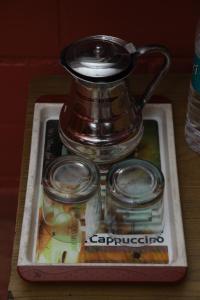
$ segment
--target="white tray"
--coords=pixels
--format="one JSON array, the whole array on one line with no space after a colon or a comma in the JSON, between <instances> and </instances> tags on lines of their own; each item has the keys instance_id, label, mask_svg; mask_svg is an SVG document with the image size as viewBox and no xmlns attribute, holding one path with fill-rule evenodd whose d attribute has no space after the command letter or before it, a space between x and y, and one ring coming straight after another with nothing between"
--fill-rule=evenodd
<instances>
[{"instance_id":1,"label":"white tray","mask_svg":"<svg viewBox=\"0 0 200 300\"><path fill-rule=\"evenodd\" d=\"M38 231L39 207L40 203L41 185L45 138L46 124L48 120L58 120L59 112L63 104L37 103L35 107L33 123L31 151L27 188L21 237L18 261L18 270L20 275L25 279L31 281L128 281L158 281L171 282L179 280L184 276L187 266L180 202L178 184L173 127L172 110L170 104L146 104L143 114L144 119L157 121L158 127L161 166L165 179L164 204L164 213L165 225L163 233L161 235L160 240L151 245L145 244L143 248L148 247L161 245L167 247L168 257L168 262L162 263L97 263L53 263L49 264L36 262L36 246ZM142 246L138 241L145 236L137 236L137 241L134 247Z\"/></svg>"}]
</instances>

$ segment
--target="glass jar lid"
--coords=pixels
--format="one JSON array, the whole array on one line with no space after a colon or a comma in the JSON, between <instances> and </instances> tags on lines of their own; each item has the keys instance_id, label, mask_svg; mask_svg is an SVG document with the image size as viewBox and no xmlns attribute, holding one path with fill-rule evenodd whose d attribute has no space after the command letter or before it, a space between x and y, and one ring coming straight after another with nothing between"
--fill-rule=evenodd
<instances>
[{"instance_id":1,"label":"glass jar lid","mask_svg":"<svg viewBox=\"0 0 200 300\"><path fill-rule=\"evenodd\" d=\"M102 35L98 35L96 36L91 36L80 40L71 44L62 50L61 55L61 64L73 75L81 79L91 82L110 82L121 79L129 74L133 67L133 56L132 54L136 52L136 48L132 43L128 43L118 38L110 36Z\"/></svg>"},{"instance_id":2,"label":"glass jar lid","mask_svg":"<svg viewBox=\"0 0 200 300\"><path fill-rule=\"evenodd\" d=\"M127 205L131 207L145 206L150 204L155 201L158 201L159 197L163 192L164 186L164 178L162 172L154 165L148 161L137 159L129 159L131 160L126 160L114 165L111 169L108 175L108 189L111 194L119 203Z\"/></svg>"},{"instance_id":3,"label":"glass jar lid","mask_svg":"<svg viewBox=\"0 0 200 300\"><path fill-rule=\"evenodd\" d=\"M99 172L95 164L90 161L80 157L71 155L67 155L58 158L51 162L45 171L44 177L42 182L45 191L49 197L57 201L65 203L74 203L85 202L95 193L99 186Z\"/></svg>"}]
</instances>

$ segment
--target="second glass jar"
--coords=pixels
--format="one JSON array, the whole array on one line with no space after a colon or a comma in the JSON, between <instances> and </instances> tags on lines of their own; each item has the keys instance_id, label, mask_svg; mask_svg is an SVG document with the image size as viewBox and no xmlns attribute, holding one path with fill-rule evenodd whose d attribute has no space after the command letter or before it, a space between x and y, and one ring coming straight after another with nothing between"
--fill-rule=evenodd
<instances>
[{"instance_id":1,"label":"second glass jar","mask_svg":"<svg viewBox=\"0 0 200 300\"><path fill-rule=\"evenodd\" d=\"M129 159L113 165L107 177L107 187L105 209L105 221L108 227L108 232L112 234L146 234L148 233L153 234L157 233L158 235L163 229L163 201L164 179L163 175L160 169L148 161L136 159Z\"/></svg>"}]
</instances>

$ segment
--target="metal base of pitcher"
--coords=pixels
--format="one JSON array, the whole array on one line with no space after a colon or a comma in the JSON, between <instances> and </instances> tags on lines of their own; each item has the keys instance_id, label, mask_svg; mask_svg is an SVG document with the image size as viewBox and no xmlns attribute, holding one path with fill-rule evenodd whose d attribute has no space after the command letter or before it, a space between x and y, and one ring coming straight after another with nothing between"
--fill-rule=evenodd
<instances>
[{"instance_id":1,"label":"metal base of pitcher","mask_svg":"<svg viewBox=\"0 0 200 300\"><path fill-rule=\"evenodd\" d=\"M61 140L66 147L74 153L78 155L92 160L101 165L108 164L118 161L124 158L130 154L137 146L140 142L142 138L144 129L143 127L143 123L142 123L138 131L137 135L118 144L111 145L105 146L99 146L99 147L92 145L90 145L79 143L65 136L60 126L59 127L58 129Z\"/></svg>"}]
</instances>

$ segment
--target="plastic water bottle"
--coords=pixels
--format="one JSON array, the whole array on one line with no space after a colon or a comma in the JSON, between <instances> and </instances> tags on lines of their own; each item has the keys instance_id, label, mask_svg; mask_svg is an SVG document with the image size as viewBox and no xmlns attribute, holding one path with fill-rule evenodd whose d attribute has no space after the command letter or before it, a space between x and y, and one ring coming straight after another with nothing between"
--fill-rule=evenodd
<instances>
[{"instance_id":1,"label":"plastic water bottle","mask_svg":"<svg viewBox=\"0 0 200 300\"><path fill-rule=\"evenodd\" d=\"M191 149L195 151L196 152L200 153L200 20L197 25L196 35L195 40L195 54L192 74L192 78L190 84L189 94L188 99L188 105L186 121L185 130L185 135L186 141Z\"/></svg>"}]
</instances>

